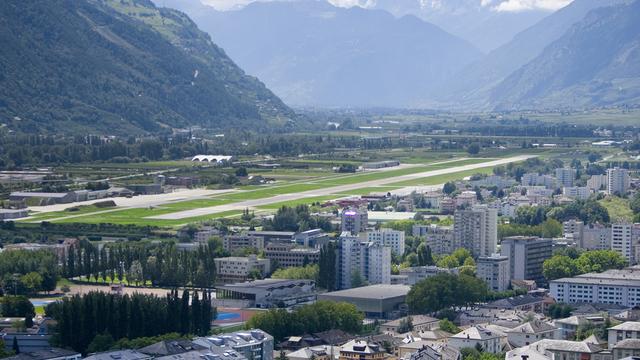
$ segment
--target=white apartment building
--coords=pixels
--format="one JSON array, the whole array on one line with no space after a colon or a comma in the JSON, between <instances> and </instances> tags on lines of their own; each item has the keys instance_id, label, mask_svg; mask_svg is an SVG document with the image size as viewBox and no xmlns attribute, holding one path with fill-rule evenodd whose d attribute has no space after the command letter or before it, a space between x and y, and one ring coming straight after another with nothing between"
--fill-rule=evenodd
<instances>
[{"instance_id":1,"label":"white apartment building","mask_svg":"<svg viewBox=\"0 0 640 360\"><path fill-rule=\"evenodd\" d=\"M629 189L630 185L630 177L627 169L620 168L616 168L608 169L607 174L608 179L607 192L610 194L615 194L617 193L622 194L626 193Z\"/></svg>"},{"instance_id":2,"label":"white apartment building","mask_svg":"<svg viewBox=\"0 0 640 360\"><path fill-rule=\"evenodd\" d=\"M596 192L603 190L606 190L608 186L608 176L606 175L592 175L587 181L587 188L588 188Z\"/></svg>"},{"instance_id":3,"label":"white apartment building","mask_svg":"<svg viewBox=\"0 0 640 360\"><path fill-rule=\"evenodd\" d=\"M214 259L217 273L218 281L225 283L230 282L239 282L248 280L254 271L257 271L263 277L270 273L270 259L258 259L256 255L251 255L247 257L232 257L218 258Z\"/></svg>"},{"instance_id":4,"label":"white apartment building","mask_svg":"<svg viewBox=\"0 0 640 360\"><path fill-rule=\"evenodd\" d=\"M586 225L581 221L573 219L563 222L563 237L568 240L573 240L578 248L588 250L602 250L611 249L611 237L612 233L611 229L600 224Z\"/></svg>"},{"instance_id":5,"label":"white apartment building","mask_svg":"<svg viewBox=\"0 0 640 360\"><path fill-rule=\"evenodd\" d=\"M555 176L557 180L557 185L560 187L572 187L574 182L576 173L575 169L567 168L557 168L555 171Z\"/></svg>"},{"instance_id":6,"label":"white apartment building","mask_svg":"<svg viewBox=\"0 0 640 360\"><path fill-rule=\"evenodd\" d=\"M611 228L610 245L611 243L610 249L619 253L627 259L630 264L636 264L640 259L640 224L634 224L622 222L612 224Z\"/></svg>"},{"instance_id":7,"label":"white apartment building","mask_svg":"<svg viewBox=\"0 0 640 360\"><path fill-rule=\"evenodd\" d=\"M375 231L371 231L367 232L367 241L379 243L390 248L392 252L399 256L403 255L405 251L405 235L404 231L399 231L391 229L385 228Z\"/></svg>"},{"instance_id":8,"label":"white apartment building","mask_svg":"<svg viewBox=\"0 0 640 360\"><path fill-rule=\"evenodd\" d=\"M477 194L473 191L462 191L456 198L456 204L458 207L475 205L477 202Z\"/></svg>"},{"instance_id":9,"label":"white apartment building","mask_svg":"<svg viewBox=\"0 0 640 360\"><path fill-rule=\"evenodd\" d=\"M468 210L459 210L454 213L454 248L467 248L475 257L488 256L495 253L497 249L497 210L492 209L485 205L476 205Z\"/></svg>"},{"instance_id":10,"label":"white apartment building","mask_svg":"<svg viewBox=\"0 0 640 360\"><path fill-rule=\"evenodd\" d=\"M343 210L341 214L341 232L349 232L355 236L361 232L365 231L368 225L368 212L366 208L349 208Z\"/></svg>"},{"instance_id":11,"label":"white apartment building","mask_svg":"<svg viewBox=\"0 0 640 360\"><path fill-rule=\"evenodd\" d=\"M574 186L570 187L563 187L563 195L568 198L584 200L588 199L591 194L591 190L587 187L579 187Z\"/></svg>"},{"instance_id":12,"label":"white apartment building","mask_svg":"<svg viewBox=\"0 0 640 360\"><path fill-rule=\"evenodd\" d=\"M485 281L489 289L493 291L500 292L508 290L510 283L510 272L509 274L510 267L509 258L498 254L493 254L488 257L479 257L476 262L477 266L477 277Z\"/></svg>"},{"instance_id":13,"label":"white apartment building","mask_svg":"<svg viewBox=\"0 0 640 360\"><path fill-rule=\"evenodd\" d=\"M511 279L518 280L534 280L538 284L542 284L545 280L542 273L544 261L552 256L552 240L533 237L515 236L504 238L501 243L501 255L508 257L510 267L509 271Z\"/></svg>"},{"instance_id":14,"label":"white apartment building","mask_svg":"<svg viewBox=\"0 0 640 360\"><path fill-rule=\"evenodd\" d=\"M602 273L590 273L576 276L576 277L552 280L549 287L551 296L558 302L567 303L603 303L616 304L628 307L632 307L640 305L640 267L631 267L623 270L609 270Z\"/></svg>"},{"instance_id":15,"label":"white apartment building","mask_svg":"<svg viewBox=\"0 0 640 360\"><path fill-rule=\"evenodd\" d=\"M340 286L343 290L351 288L352 278L355 274L359 275L370 284L391 284L391 248L375 242L366 242L348 232L343 232L340 238Z\"/></svg>"},{"instance_id":16,"label":"white apartment building","mask_svg":"<svg viewBox=\"0 0 640 360\"><path fill-rule=\"evenodd\" d=\"M554 188L556 184L556 179L548 175L541 175L537 173L527 173L522 176L521 181L522 186L542 186L548 188Z\"/></svg>"},{"instance_id":17,"label":"white apartment building","mask_svg":"<svg viewBox=\"0 0 640 360\"><path fill-rule=\"evenodd\" d=\"M418 237L423 237L427 246L429 246L433 254L449 254L455 250L453 244L453 229L449 226L441 226L433 224L429 225L413 225L413 236Z\"/></svg>"}]
</instances>

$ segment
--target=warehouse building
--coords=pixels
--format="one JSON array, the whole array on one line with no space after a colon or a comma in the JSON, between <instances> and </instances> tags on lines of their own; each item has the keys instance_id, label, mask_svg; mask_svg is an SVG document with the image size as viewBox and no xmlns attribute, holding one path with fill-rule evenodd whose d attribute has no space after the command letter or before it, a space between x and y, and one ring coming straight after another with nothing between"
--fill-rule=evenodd
<instances>
[{"instance_id":1,"label":"warehouse building","mask_svg":"<svg viewBox=\"0 0 640 360\"><path fill-rule=\"evenodd\" d=\"M338 302L347 302L355 305L358 310L364 312L365 316L369 318L392 319L396 318L406 313L406 298L411 286L401 285L393 285L379 284L319 294L317 299Z\"/></svg>"}]
</instances>

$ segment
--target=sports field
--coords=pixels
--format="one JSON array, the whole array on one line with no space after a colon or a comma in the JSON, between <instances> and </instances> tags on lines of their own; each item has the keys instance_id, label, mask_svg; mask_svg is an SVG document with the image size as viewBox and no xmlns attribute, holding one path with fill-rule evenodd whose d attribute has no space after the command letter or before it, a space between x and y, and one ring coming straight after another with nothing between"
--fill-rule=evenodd
<instances>
[{"instance_id":1,"label":"sports field","mask_svg":"<svg viewBox=\"0 0 640 360\"><path fill-rule=\"evenodd\" d=\"M75 204L75 211L61 210L48 212L45 206L24 221L31 222L47 221L57 223L105 223L162 226L172 227L215 218L239 216L246 207L261 212L271 212L284 205L308 204L352 196L391 191L406 187L424 185L437 185L469 176L476 173L490 173L493 166L526 160L528 155L520 155L501 159L491 158L464 158L420 164L406 164L399 167L368 171L355 174L331 174L323 173L319 176L308 176L291 181L279 181L274 184L241 188L234 191L199 191L165 194L166 202L161 195L150 196L148 203L143 196L129 203L116 199L118 206L109 208L99 208L93 205L81 206Z\"/></svg>"}]
</instances>

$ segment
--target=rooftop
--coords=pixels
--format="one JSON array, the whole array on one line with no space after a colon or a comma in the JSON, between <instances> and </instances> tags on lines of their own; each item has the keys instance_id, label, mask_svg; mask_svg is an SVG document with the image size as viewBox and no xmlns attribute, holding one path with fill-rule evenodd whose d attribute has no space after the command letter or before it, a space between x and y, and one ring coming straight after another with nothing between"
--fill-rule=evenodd
<instances>
[{"instance_id":1,"label":"rooftop","mask_svg":"<svg viewBox=\"0 0 640 360\"><path fill-rule=\"evenodd\" d=\"M454 335L450 338L466 339L483 340L488 339L492 339L501 336L497 333L489 330L484 327L480 326L473 326Z\"/></svg>"},{"instance_id":2,"label":"rooftop","mask_svg":"<svg viewBox=\"0 0 640 360\"><path fill-rule=\"evenodd\" d=\"M353 352L361 354L374 354L384 352L384 350L379 344L375 343L368 342L364 340L352 340L345 344L341 348L341 352Z\"/></svg>"},{"instance_id":3,"label":"rooftop","mask_svg":"<svg viewBox=\"0 0 640 360\"><path fill-rule=\"evenodd\" d=\"M120 350L98 353L93 354L88 356L83 359L87 360L141 360L150 359L151 356L142 353L135 350L126 349L128 350Z\"/></svg>"},{"instance_id":4,"label":"rooftop","mask_svg":"<svg viewBox=\"0 0 640 360\"><path fill-rule=\"evenodd\" d=\"M7 358L5 359L18 360L44 360L62 357L70 357L76 355L80 357L79 353L74 351L58 348L49 348L51 349L42 350L27 352L22 352L16 355Z\"/></svg>"},{"instance_id":5,"label":"rooftop","mask_svg":"<svg viewBox=\"0 0 640 360\"><path fill-rule=\"evenodd\" d=\"M635 322L629 321L609 328L612 330L635 331L640 331L640 322Z\"/></svg>"},{"instance_id":6,"label":"rooftop","mask_svg":"<svg viewBox=\"0 0 640 360\"><path fill-rule=\"evenodd\" d=\"M516 327L506 332L509 333L518 333L535 334L548 332L557 330L555 327L545 322L538 320L534 320Z\"/></svg>"},{"instance_id":7,"label":"rooftop","mask_svg":"<svg viewBox=\"0 0 640 360\"><path fill-rule=\"evenodd\" d=\"M411 288L405 285L396 285L379 284L375 285L372 285L361 287L325 293L324 295L334 297L356 298L373 299L382 299L400 297L406 296Z\"/></svg>"},{"instance_id":8,"label":"rooftop","mask_svg":"<svg viewBox=\"0 0 640 360\"><path fill-rule=\"evenodd\" d=\"M640 339L626 339L617 343L613 348L616 349L640 349Z\"/></svg>"}]
</instances>

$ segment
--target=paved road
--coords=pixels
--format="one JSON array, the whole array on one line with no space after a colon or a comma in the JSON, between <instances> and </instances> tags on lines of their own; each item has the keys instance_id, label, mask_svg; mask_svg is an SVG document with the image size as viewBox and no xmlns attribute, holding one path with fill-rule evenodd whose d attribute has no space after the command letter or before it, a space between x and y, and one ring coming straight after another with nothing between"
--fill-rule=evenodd
<instances>
[{"instance_id":1,"label":"paved road","mask_svg":"<svg viewBox=\"0 0 640 360\"><path fill-rule=\"evenodd\" d=\"M371 187L381 186L404 181L447 174L457 172L477 169L492 166L503 165L509 163L523 161L536 155L522 155L513 157L479 163L417 173L382 179L374 180L352 184L328 187L323 189L313 190L289 194L284 194L266 198L246 200L231 204L187 210L168 214L148 217L149 219L170 220L176 220L207 215L233 210L242 210L246 208L250 208L306 198L317 197L343 193L348 191Z\"/></svg>"}]
</instances>

